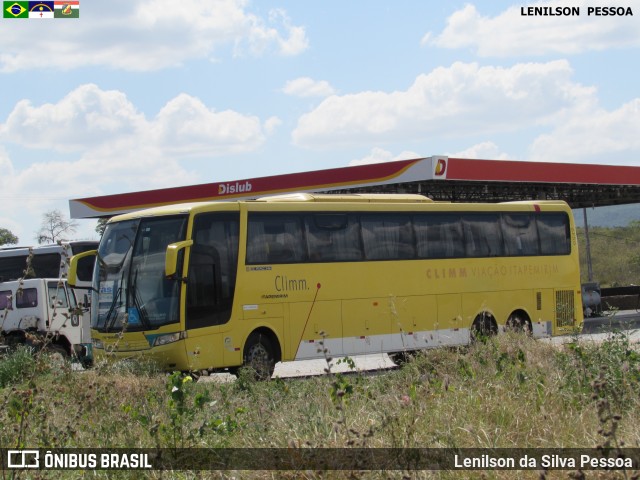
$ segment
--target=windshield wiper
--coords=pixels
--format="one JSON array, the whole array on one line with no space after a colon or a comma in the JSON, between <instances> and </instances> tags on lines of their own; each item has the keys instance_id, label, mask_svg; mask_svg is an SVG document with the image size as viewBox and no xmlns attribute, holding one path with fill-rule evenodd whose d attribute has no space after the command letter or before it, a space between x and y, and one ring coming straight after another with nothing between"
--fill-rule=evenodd
<instances>
[{"instance_id":1,"label":"windshield wiper","mask_svg":"<svg viewBox=\"0 0 640 480\"><path fill-rule=\"evenodd\" d=\"M118 287L106 316L105 321L105 332L108 332L115 323L118 315L113 313L116 312L116 305L121 295L122 287Z\"/></svg>"},{"instance_id":2,"label":"windshield wiper","mask_svg":"<svg viewBox=\"0 0 640 480\"><path fill-rule=\"evenodd\" d=\"M138 270L137 267L132 282L131 289L134 306L139 312L139 317L143 327L150 328L150 324L148 314L145 306L142 302L137 288L137 282Z\"/></svg>"}]
</instances>

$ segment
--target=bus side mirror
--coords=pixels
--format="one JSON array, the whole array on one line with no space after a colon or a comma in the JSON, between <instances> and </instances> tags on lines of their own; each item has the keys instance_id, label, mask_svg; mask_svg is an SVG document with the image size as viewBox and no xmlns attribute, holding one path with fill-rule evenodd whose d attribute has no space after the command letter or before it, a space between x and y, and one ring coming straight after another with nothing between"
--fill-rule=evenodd
<instances>
[{"instance_id":1,"label":"bus side mirror","mask_svg":"<svg viewBox=\"0 0 640 480\"><path fill-rule=\"evenodd\" d=\"M70 260L70 265L67 277L67 282L70 287L75 288L77 284L77 269L79 260L86 257L93 256L97 256L97 250L92 250L84 252L72 256Z\"/></svg>"},{"instance_id":2,"label":"bus side mirror","mask_svg":"<svg viewBox=\"0 0 640 480\"><path fill-rule=\"evenodd\" d=\"M193 240L186 240L184 241L178 242L171 244L167 246L165 261L165 277L173 277L176 273L178 261L178 256L180 251L187 247L193 246Z\"/></svg>"}]
</instances>

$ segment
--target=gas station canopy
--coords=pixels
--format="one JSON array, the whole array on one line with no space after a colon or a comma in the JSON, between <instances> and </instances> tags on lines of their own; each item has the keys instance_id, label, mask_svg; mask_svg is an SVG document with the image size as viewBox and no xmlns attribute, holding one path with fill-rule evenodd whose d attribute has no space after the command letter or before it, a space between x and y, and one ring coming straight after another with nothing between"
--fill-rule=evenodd
<instances>
[{"instance_id":1,"label":"gas station canopy","mask_svg":"<svg viewBox=\"0 0 640 480\"><path fill-rule=\"evenodd\" d=\"M444 156L434 156L424 158L245 179L76 199L69 200L71 218L87 218L106 217L155 206L191 202L248 199L289 192L358 193L418 193L439 201L464 202L493 202L536 199L564 200L573 208L640 203L640 167L624 166L452 158Z\"/></svg>"}]
</instances>

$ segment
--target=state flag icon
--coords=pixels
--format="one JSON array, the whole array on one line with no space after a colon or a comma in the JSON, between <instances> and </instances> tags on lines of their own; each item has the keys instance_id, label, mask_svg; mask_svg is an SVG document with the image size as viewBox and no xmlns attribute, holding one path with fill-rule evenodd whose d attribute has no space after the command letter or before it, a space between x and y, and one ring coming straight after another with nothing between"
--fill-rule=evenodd
<instances>
[{"instance_id":1,"label":"state flag icon","mask_svg":"<svg viewBox=\"0 0 640 480\"><path fill-rule=\"evenodd\" d=\"M79 0L57 1L54 1L54 18L79 18Z\"/></svg>"},{"instance_id":2,"label":"state flag icon","mask_svg":"<svg viewBox=\"0 0 640 480\"><path fill-rule=\"evenodd\" d=\"M29 1L29 18L54 18L54 1Z\"/></svg>"},{"instance_id":3,"label":"state flag icon","mask_svg":"<svg viewBox=\"0 0 640 480\"><path fill-rule=\"evenodd\" d=\"M28 1L3 1L3 18L28 18Z\"/></svg>"}]
</instances>

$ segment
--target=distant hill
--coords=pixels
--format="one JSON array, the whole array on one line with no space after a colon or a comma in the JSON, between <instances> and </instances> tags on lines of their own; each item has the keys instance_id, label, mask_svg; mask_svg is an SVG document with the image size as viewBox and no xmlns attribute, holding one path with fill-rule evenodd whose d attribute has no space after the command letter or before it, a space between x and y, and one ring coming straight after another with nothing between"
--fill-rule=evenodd
<instances>
[{"instance_id":1,"label":"distant hill","mask_svg":"<svg viewBox=\"0 0 640 480\"><path fill-rule=\"evenodd\" d=\"M588 226L611 227L622 227L626 226L632 221L640 221L640 204L629 204L625 205L620 205L592 208L587 208ZM582 208L573 210L576 226L581 227L584 225L583 214Z\"/></svg>"}]
</instances>

